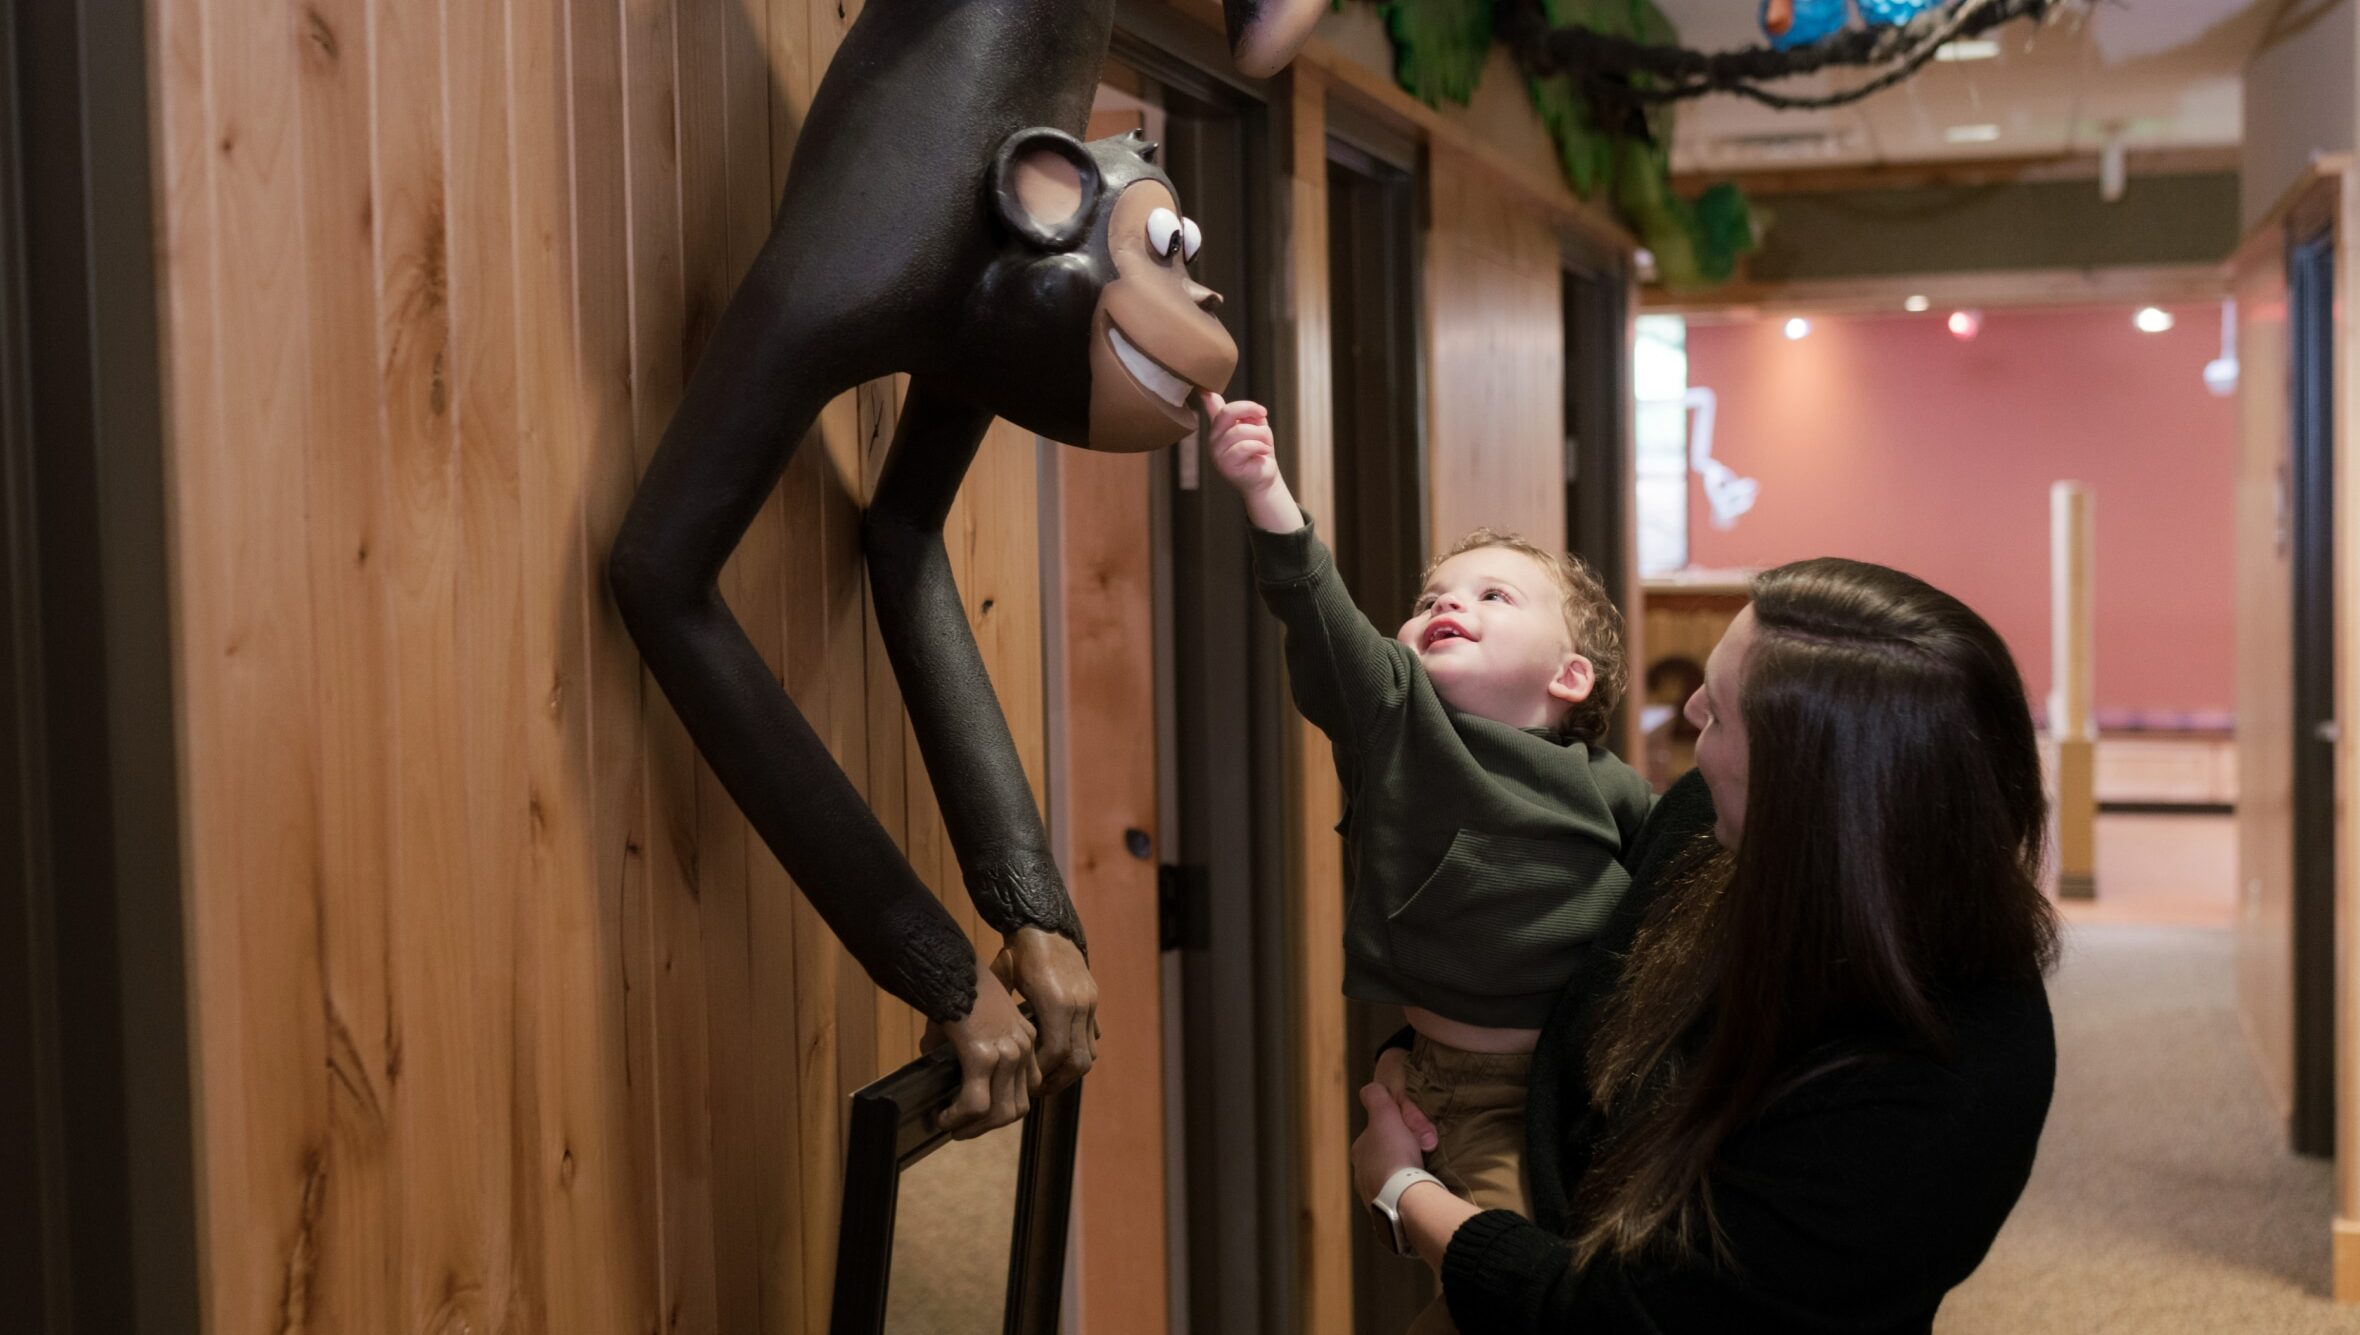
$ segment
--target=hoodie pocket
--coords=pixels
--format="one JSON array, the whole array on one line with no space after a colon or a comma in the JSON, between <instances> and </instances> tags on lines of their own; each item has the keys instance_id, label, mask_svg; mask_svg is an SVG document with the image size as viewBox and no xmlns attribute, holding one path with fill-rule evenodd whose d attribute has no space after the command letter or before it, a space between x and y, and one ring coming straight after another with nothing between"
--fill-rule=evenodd
<instances>
[{"instance_id":1,"label":"hoodie pocket","mask_svg":"<svg viewBox=\"0 0 2360 1335\"><path fill-rule=\"evenodd\" d=\"M1404 975L1466 995L1507 997L1555 990L1568 978L1581 948L1596 934L1630 885L1628 875L1602 843L1576 837L1524 837L1461 829L1440 862L1415 893L1388 917L1387 928L1394 966Z\"/></svg>"}]
</instances>

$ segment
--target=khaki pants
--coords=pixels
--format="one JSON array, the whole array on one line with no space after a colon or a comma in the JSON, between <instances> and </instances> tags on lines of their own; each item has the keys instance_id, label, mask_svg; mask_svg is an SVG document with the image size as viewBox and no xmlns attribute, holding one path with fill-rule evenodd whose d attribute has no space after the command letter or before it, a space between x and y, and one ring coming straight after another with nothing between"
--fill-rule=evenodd
<instances>
[{"instance_id":1,"label":"khaki pants","mask_svg":"<svg viewBox=\"0 0 2360 1335\"><path fill-rule=\"evenodd\" d=\"M1439 1143L1425 1155L1425 1167L1453 1191L1483 1209L1506 1209L1529 1218L1531 1213L1523 1165L1526 1100L1531 1054L1479 1054L1456 1049L1418 1035L1410 1052L1404 1093L1435 1125ZM1445 1302L1438 1297L1409 1327L1410 1335L1456 1335Z\"/></svg>"}]
</instances>

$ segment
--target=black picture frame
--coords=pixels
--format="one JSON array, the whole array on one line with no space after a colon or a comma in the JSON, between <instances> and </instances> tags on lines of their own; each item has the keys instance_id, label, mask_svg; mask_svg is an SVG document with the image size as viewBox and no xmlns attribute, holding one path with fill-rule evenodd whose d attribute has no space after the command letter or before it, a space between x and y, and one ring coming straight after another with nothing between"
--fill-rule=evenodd
<instances>
[{"instance_id":1,"label":"black picture frame","mask_svg":"<svg viewBox=\"0 0 2360 1335\"><path fill-rule=\"evenodd\" d=\"M958 1093L961 1067L947 1044L852 1094L835 1283L830 1324L831 1335L883 1335L901 1174L951 1140L935 1123ZM1079 1121L1081 1081L1035 1104L1023 1123L1003 1325L1004 1335L1055 1335L1059 1323Z\"/></svg>"}]
</instances>

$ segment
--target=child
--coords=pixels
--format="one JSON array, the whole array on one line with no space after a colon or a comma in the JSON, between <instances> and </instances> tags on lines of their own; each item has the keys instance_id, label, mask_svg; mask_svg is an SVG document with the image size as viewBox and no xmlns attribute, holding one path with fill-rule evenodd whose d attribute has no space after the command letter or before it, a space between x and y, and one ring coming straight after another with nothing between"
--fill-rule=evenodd
<instances>
[{"instance_id":1,"label":"child","mask_svg":"<svg viewBox=\"0 0 2360 1335\"><path fill-rule=\"evenodd\" d=\"M1485 529L1468 536L1432 567L1409 618L1389 641L1358 611L1278 470L1264 408L1205 395L1214 466L1245 498L1261 595L1284 624L1290 683L1299 709L1331 739L1347 802L1346 993L1362 1000L1402 1005L1416 1034L1406 1092L1437 1130L1426 1167L1476 1205L1530 1214L1522 1167L1525 1085L1539 1030L1581 954L1630 883L1616 857L1639 828L1652 796L1637 773L1597 745L1624 683L1620 617L1594 575L1577 562Z\"/></svg>"}]
</instances>

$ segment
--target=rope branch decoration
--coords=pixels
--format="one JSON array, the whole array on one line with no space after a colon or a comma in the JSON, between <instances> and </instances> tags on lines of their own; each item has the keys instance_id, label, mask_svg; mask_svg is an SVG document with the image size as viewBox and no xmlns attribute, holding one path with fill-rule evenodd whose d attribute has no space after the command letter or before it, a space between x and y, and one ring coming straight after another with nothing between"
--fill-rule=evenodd
<instances>
[{"instance_id":1,"label":"rope branch decoration","mask_svg":"<svg viewBox=\"0 0 2360 1335\"><path fill-rule=\"evenodd\" d=\"M1812 44L1787 50L1756 47L1720 53L1699 52L1673 45L1649 44L1579 26L1551 27L1539 0L1503 0L1498 15L1499 35L1517 55L1521 66L1535 78L1568 73L1600 102L1628 107L1672 102L1718 92L1740 95L1777 110L1822 109L1851 104L1904 81L1924 66L1944 44L2021 19L2043 20L2070 0L1950 0L1894 27L1848 28ZM1885 68L1884 72L1862 84L1829 94L1801 96L1773 92L1763 83L1833 68Z\"/></svg>"}]
</instances>

